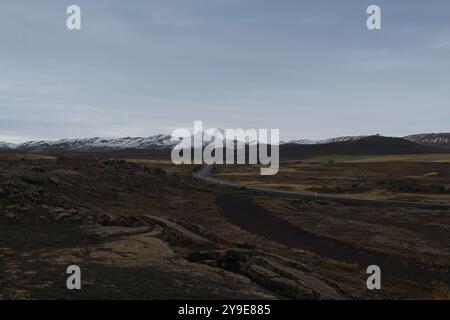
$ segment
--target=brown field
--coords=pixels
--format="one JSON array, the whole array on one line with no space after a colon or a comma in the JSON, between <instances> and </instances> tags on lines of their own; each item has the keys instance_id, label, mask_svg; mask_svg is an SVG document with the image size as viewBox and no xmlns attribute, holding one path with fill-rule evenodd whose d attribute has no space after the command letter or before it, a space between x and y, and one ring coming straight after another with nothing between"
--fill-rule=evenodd
<instances>
[{"instance_id":1,"label":"brown field","mask_svg":"<svg viewBox=\"0 0 450 320\"><path fill-rule=\"evenodd\" d=\"M450 163L450 153L445 154L427 154L393 155L376 155L378 156L368 155L361 156L355 155L332 155L309 158L303 161L310 162L346 162L350 163L361 162L361 163L368 162L410 162L439 162Z\"/></svg>"},{"instance_id":2,"label":"brown field","mask_svg":"<svg viewBox=\"0 0 450 320\"><path fill-rule=\"evenodd\" d=\"M330 161L324 162L304 162L282 163L278 174L274 176L260 176L258 167L247 166L225 166L215 169L213 175L220 179L224 179L250 185L298 191L306 191L347 196L352 198L400 200L419 202L435 202L450 203L450 162L391 161L394 156L382 157L390 161L374 162L368 158L356 161L352 160L345 162Z\"/></svg>"},{"instance_id":3,"label":"brown field","mask_svg":"<svg viewBox=\"0 0 450 320\"><path fill-rule=\"evenodd\" d=\"M191 176L193 166L174 167L166 158L141 155L41 155L34 153L0 153L0 299L171 299L281 299L443 299L448 297L450 211L391 207L349 206L326 201L308 201L261 195L254 192L212 186ZM363 194L379 180L394 179L411 179L422 185L447 185L450 173L448 164L442 163L331 163L298 163L283 165L279 176L263 178L254 174L258 168L230 167L216 169L214 174L221 178L302 190L327 186L333 192L357 183L349 192ZM370 292L365 286L366 266L379 263L383 272L383 290ZM73 264L80 265L83 273L83 291L68 291L65 287L66 267ZM431 193L431 188L410 194L421 199L434 196L438 202L446 200L447 194ZM381 185L378 192L395 192L388 188L398 188L397 184ZM403 198L398 192L394 197Z\"/></svg>"}]
</instances>

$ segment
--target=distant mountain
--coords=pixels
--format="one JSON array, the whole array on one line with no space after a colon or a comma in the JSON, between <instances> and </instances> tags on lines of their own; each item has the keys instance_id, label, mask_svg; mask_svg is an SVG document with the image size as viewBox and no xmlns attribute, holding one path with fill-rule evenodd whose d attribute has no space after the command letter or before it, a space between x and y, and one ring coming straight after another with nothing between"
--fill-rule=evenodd
<instances>
[{"instance_id":1,"label":"distant mountain","mask_svg":"<svg viewBox=\"0 0 450 320\"><path fill-rule=\"evenodd\" d=\"M324 155L367 155L410 154L417 154L436 153L449 152L446 149L430 146L423 145L401 138L378 136L380 135L360 137L355 139L335 140L334 142L310 144L287 143L280 145L280 153L282 158L287 159L299 159Z\"/></svg>"},{"instance_id":2,"label":"distant mountain","mask_svg":"<svg viewBox=\"0 0 450 320\"><path fill-rule=\"evenodd\" d=\"M3 149L11 149L15 147L16 145L17 144L2 142L0 140L0 150Z\"/></svg>"},{"instance_id":3,"label":"distant mountain","mask_svg":"<svg viewBox=\"0 0 450 320\"><path fill-rule=\"evenodd\" d=\"M308 145L321 144L325 144L337 142L354 141L362 139L368 137L366 136L341 136L343 137L330 138L322 140L312 140L306 139L294 140L290 140L292 141L281 143L284 144L299 144Z\"/></svg>"},{"instance_id":4,"label":"distant mountain","mask_svg":"<svg viewBox=\"0 0 450 320\"><path fill-rule=\"evenodd\" d=\"M311 140L296 140L280 143L280 153L282 158L298 159L315 156L334 154L374 155L381 154L416 154L449 152L448 139L445 134L433 135L417 135L404 138L385 137L380 135L368 136L347 136L315 141ZM55 141L32 141L19 144L0 142L0 150L52 151L97 152L124 152L169 151L181 141L168 135L160 134L145 138L141 137L109 138L66 139ZM207 145L211 140L212 136L205 135L203 146ZM235 146L232 141L227 141L227 148Z\"/></svg>"},{"instance_id":5,"label":"distant mountain","mask_svg":"<svg viewBox=\"0 0 450 320\"><path fill-rule=\"evenodd\" d=\"M403 138L407 140L423 145L432 146L450 149L450 133L432 133L430 134L420 134L410 135Z\"/></svg>"},{"instance_id":6,"label":"distant mountain","mask_svg":"<svg viewBox=\"0 0 450 320\"><path fill-rule=\"evenodd\" d=\"M98 138L100 137L81 139L64 139L56 141L33 141L17 144L0 143L0 149L30 150L69 151L90 151L94 152L107 151L132 150L169 150L174 146L180 142L174 139L169 135L161 134L145 138L141 137L111 138Z\"/></svg>"}]
</instances>

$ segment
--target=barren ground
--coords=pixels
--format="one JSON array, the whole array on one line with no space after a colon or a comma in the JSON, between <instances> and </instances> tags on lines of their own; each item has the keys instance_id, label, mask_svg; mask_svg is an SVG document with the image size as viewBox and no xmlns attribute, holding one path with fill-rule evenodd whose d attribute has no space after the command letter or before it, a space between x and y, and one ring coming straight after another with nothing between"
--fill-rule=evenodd
<instances>
[{"instance_id":1,"label":"barren ground","mask_svg":"<svg viewBox=\"0 0 450 320\"><path fill-rule=\"evenodd\" d=\"M303 201L264 196L249 191L217 189L191 177L193 166L174 167L165 159L152 157L123 155L51 155L2 153L0 159L0 299L92 299L96 298L141 299L220 299L224 298L275 299L315 299L448 298L449 236L449 212L399 208L346 207L329 202ZM367 265L391 261L386 265L382 291L368 291L365 285ZM68 291L65 286L67 265L78 264L82 270L82 291ZM450 169L432 166L422 170L439 173L434 183L446 183ZM287 173L282 171L279 183L295 183ZM415 176L424 172L415 167ZM313 166L308 175L318 170ZM370 174L376 170L365 167ZM243 179L242 174L231 179Z\"/></svg>"}]
</instances>

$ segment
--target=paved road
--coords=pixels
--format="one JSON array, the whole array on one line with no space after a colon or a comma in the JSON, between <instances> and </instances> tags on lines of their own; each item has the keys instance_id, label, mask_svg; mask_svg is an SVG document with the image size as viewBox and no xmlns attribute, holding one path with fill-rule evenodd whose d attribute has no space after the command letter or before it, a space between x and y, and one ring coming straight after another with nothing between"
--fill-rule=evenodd
<instances>
[{"instance_id":1,"label":"paved road","mask_svg":"<svg viewBox=\"0 0 450 320\"><path fill-rule=\"evenodd\" d=\"M246 185L235 182L227 181L209 177L213 166L209 165L202 165L202 167L193 173L193 177L208 182L208 183L225 187L236 188L243 188L265 194L299 199L331 201L349 205L387 206L406 207L411 207L415 208L436 210L437 209L443 210L450 209L450 204L416 202L388 200L375 200L367 199L349 198L344 196L323 194L303 191L290 191Z\"/></svg>"}]
</instances>

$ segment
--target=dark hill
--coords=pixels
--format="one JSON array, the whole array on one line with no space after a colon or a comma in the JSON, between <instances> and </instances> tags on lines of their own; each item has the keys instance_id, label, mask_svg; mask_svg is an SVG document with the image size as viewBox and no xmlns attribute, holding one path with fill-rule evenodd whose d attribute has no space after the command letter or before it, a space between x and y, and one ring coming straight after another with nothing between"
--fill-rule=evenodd
<instances>
[{"instance_id":1,"label":"dark hill","mask_svg":"<svg viewBox=\"0 0 450 320\"><path fill-rule=\"evenodd\" d=\"M291 143L280 146L280 157L283 159L300 159L314 156L329 155L385 155L414 154L443 153L449 153L448 149L422 145L400 138L377 136L369 136L356 140L330 143L326 144L312 144L308 145Z\"/></svg>"}]
</instances>

